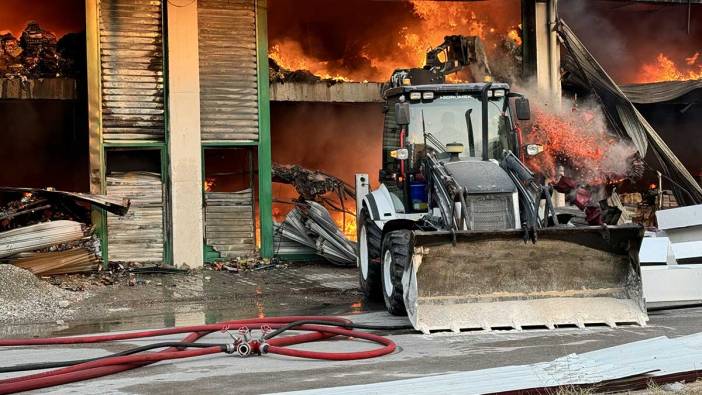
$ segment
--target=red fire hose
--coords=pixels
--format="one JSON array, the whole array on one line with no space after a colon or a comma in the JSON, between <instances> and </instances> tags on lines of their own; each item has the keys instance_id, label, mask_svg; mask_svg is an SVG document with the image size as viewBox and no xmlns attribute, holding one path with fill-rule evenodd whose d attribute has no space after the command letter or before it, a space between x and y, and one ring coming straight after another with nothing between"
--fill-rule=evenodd
<instances>
[{"instance_id":1,"label":"red fire hose","mask_svg":"<svg viewBox=\"0 0 702 395\"><path fill-rule=\"evenodd\" d=\"M181 359L224 352L231 353L238 352L242 355L271 353L293 357L341 361L363 359L377 357L393 352L396 347L395 343L385 337L355 330L349 328L365 326L354 324L350 321L339 317L292 316L256 319L236 320L214 324L179 327L119 334L74 337L48 338L11 339L0 340L0 346L16 346L95 343L153 337L182 333L189 333L181 342L184 347L170 347L161 351L100 358L45 372L0 380L0 394L5 394L44 388L100 377L128 370L164 360ZM328 339L337 336L361 339L381 344L380 348L356 352L322 352L293 349L286 346ZM267 331L275 330L269 337L263 336L259 339L249 339L247 334L226 345L214 345L196 349L186 349L187 345L214 332L231 330L248 332L249 328ZM309 333L274 338L285 330L305 331Z\"/></svg>"}]
</instances>

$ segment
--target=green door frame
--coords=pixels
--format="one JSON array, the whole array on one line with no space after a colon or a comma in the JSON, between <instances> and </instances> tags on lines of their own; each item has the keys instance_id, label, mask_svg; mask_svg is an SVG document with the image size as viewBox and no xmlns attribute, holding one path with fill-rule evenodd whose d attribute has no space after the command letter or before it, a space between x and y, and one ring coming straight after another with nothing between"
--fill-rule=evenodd
<instances>
[{"instance_id":1,"label":"green door frame","mask_svg":"<svg viewBox=\"0 0 702 395\"><path fill-rule=\"evenodd\" d=\"M273 229L272 206L272 168L270 122L270 109L268 53L267 0L256 0L256 25L257 47L258 91L259 125L258 160L259 194L260 229L261 247L260 251L261 257L269 259L273 257Z\"/></svg>"}]
</instances>

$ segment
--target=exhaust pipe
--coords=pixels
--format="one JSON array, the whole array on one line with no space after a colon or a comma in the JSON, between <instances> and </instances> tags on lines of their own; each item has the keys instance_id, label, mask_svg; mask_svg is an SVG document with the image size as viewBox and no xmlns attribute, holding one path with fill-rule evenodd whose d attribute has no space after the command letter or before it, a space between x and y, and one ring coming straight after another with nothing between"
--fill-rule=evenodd
<instances>
[{"instance_id":1,"label":"exhaust pipe","mask_svg":"<svg viewBox=\"0 0 702 395\"><path fill-rule=\"evenodd\" d=\"M487 82L483 88L481 92L482 116L482 161L489 161L488 149L489 151L488 140L488 93L491 86L493 82Z\"/></svg>"}]
</instances>

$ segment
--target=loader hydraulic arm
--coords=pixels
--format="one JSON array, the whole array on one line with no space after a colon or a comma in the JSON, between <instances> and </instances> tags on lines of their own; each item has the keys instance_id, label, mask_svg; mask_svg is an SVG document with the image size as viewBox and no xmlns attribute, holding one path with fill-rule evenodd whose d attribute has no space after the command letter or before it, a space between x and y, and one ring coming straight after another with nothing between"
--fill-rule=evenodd
<instances>
[{"instance_id":1,"label":"loader hydraulic arm","mask_svg":"<svg viewBox=\"0 0 702 395\"><path fill-rule=\"evenodd\" d=\"M427 51L425 67L435 73L445 75L458 72L468 67L476 80L483 80L485 76L491 75L484 47L479 37L475 36L468 36L452 35L446 37L442 44Z\"/></svg>"}]
</instances>

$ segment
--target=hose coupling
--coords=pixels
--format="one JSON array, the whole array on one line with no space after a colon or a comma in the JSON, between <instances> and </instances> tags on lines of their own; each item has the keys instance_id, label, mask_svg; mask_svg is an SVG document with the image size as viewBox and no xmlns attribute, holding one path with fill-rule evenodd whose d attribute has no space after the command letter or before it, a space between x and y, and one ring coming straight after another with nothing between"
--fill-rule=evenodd
<instances>
[{"instance_id":1,"label":"hose coupling","mask_svg":"<svg viewBox=\"0 0 702 395\"><path fill-rule=\"evenodd\" d=\"M243 342L237 346L237 351L241 357L248 357L251 353L251 347L248 343L244 342Z\"/></svg>"},{"instance_id":2,"label":"hose coupling","mask_svg":"<svg viewBox=\"0 0 702 395\"><path fill-rule=\"evenodd\" d=\"M260 354L267 354L269 351L269 344L263 341L262 341L259 346L259 350Z\"/></svg>"}]
</instances>

